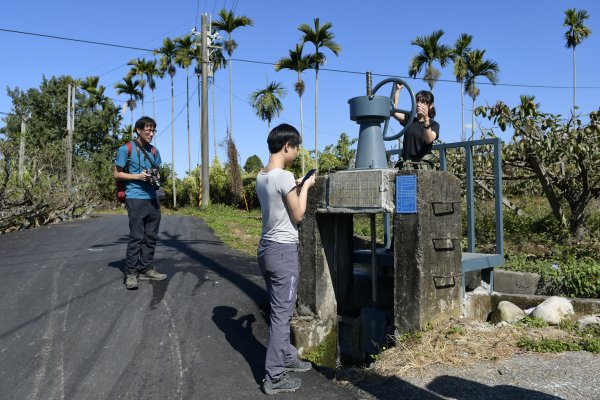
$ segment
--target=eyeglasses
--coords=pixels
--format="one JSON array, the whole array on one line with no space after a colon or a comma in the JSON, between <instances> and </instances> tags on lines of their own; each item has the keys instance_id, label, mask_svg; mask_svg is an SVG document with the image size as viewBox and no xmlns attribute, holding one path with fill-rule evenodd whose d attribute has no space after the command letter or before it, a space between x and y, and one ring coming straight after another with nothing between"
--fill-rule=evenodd
<instances>
[{"instance_id":1,"label":"eyeglasses","mask_svg":"<svg viewBox=\"0 0 600 400\"><path fill-rule=\"evenodd\" d=\"M142 130L146 133L155 133L158 131L155 129L149 128L145 128Z\"/></svg>"}]
</instances>

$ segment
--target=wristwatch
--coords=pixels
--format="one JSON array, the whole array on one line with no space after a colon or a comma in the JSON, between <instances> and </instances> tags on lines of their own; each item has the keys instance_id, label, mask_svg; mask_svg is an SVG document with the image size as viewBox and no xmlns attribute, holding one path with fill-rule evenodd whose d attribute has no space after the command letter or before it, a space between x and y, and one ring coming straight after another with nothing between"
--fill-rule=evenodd
<instances>
[{"instance_id":1,"label":"wristwatch","mask_svg":"<svg viewBox=\"0 0 600 400\"><path fill-rule=\"evenodd\" d=\"M426 129L430 129L431 127L431 122L428 123L430 124L425 125L424 123L424 128Z\"/></svg>"}]
</instances>

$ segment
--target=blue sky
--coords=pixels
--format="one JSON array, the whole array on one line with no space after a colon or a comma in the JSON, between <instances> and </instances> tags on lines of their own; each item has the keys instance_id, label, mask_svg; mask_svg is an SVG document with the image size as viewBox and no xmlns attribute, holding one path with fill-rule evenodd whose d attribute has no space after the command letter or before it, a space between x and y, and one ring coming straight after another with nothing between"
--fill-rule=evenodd
<instances>
[{"instance_id":1,"label":"blue sky","mask_svg":"<svg viewBox=\"0 0 600 400\"><path fill-rule=\"evenodd\" d=\"M285 122L300 127L299 99L293 89L297 74L291 71L275 72L272 65L300 40L301 32L296 28L303 23L313 24L313 18L332 23L336 41L343 49L338 57L326 51L328 61L319 74L319 148L335 143L342 132L356 138L359 127L349 119L348 99L366 94L364 72L372 70L374 84L389 76L403 76L415 91L428 88L424 81L407 79L409 61L420 50L410 42L439 28L446 32L440 42L451 45L462 32L473 35L473 47L485 49L487 57L496 61L500 67L499 86L490 86L482 79L476 105L493 104L499 99L515 107L521 94L534 95L544 111L567 116L572 105L572 51L565 48L563 20L566 8L586 9L591 17L587 22L593 34L577 48L577 103L583 115L599 108L600 78L597 72L597 55L600 48L600 4L595 0L545 1L540 0L489 2L469 0L414 2L385 0L369 2L354 0L337 1L225 0L123 1L105 0L101 2L62 0L47 2L22 0L6 2L0 14L0 28L152 49L160 46L164 37L174 38L189 33L194 26L200 27L200 13L216 15L221 8L235 8L235 15L246 15L254 20L254 26L241 28L233 33L238 46L234 54L233 71L233 132L242 165L249 156L256 154L266 163L268 159L266 144L267 125L257 117L248 102L249 94L272 81L282 82L289 92L283 101L285 110L271 125ZM115 95L113 86L129 71L127 61L140 57L152 58L148 52L43 38L0 31L0 41L3 57L0 66L0 112L11 112L11 105L5 87L26 89L39 86L42 76L69 75L77 78L98 75L107 95L122 104L127 98ZM451 65L444 69L433 91L436 99L437 119L441 126L440 138L446 142L460 141L461 127L460 87L454 80ZM175 143L175 168L181 178L188 166L185 81L185 71L179 70L175 78ZM171 163L170 94L169 79L158 81L156 95L157 142L164 162ZM222 70L216 74L215 124L219 159L225 160L222 143L229 125L229 90L228 71ZM314 70L303 73L306 89L303 99L305 146L314 149ZM198 100L194 93L190 115L192 165L199 161L199 131ZM209 112L210 158L214 155L212 102ZM470 98L465 98L465 122L470 130ZM151 115L151 95L146 91L145 113ZM137 104L133 118L141 116L141 104ZM190 79L190 92L197 86L193 75ZM312 44L306 44L305 51L313 52ZM385 88L378 94L389 95L389 88ZM129 113L124 113L124 123L129 123ZM398 130L398 124L394 122L391 129Z\"/></svg>"}]
</instances>

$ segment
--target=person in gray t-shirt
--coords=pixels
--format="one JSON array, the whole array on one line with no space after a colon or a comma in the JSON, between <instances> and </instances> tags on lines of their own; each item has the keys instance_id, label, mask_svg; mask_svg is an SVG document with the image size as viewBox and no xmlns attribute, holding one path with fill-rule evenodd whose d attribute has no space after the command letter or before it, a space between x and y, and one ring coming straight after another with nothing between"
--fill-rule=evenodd
<instances>
[{"instance_id":1,"label":"person in gray t-shirt","mask_svg":"<svg viewBox=\"0 0 600 400\"><path fill-rule=\"evenodd\" d=\"M296 293L298 285L298 225L304 217L306 211L308 190L316 183L314 174L299 187L301 180L296 180L291 172L283 169L291 166L297 156L301 138L297 130L292 125L282 124L271 130L267 139L270 155L268 164L257 176L256 191L261 205L263 226L261 238L257 251L258 262L265 281L270 303L270 329L265 364L266 375L262 387L266 394L295 391L301 384L301 379L289 377L286 372L302 372L310 370L313 366L308 362L299 360L297 351L290 341L290 323L296 304Z\"/></svg>"}]
</instances>

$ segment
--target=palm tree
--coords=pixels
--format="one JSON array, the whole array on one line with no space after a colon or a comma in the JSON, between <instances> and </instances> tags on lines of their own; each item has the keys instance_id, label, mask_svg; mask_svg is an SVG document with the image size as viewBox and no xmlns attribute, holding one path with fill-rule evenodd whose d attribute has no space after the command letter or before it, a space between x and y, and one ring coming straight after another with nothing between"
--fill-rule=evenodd
<instances>
[{"instance_id":1,"label":"palm tree","mask_svg":"<svg viewBox=\"0 0 600 400\"><path fill-rule=\"evenodd\" d=\"M474 136L474 119L475 101L480 93L479 89L476 85L476 78L481 76L487 78L494 86L498 81L498 76L499 68L496 62L489 60L484 60L485 50L474 49L467 54L467 75L465 81L465 91L472 99L472 128L471 141Z\"/></svg>"},{"instance_id":2,"label":"palm tree","mask_svg":"<svg viewBox=\"0 0 600 400\"><path fill-rule=\"evenodd\" d=\"M98 105L103 109L106 103L106 99L107 99L104 95L105 87L99 84L99 76L90 76L84 79L81 83L81 88L87 92L94 103Z\"/></svg>"},{"instance_id":3,"label":"palm tree","mask_svg":"<svg viewBox=\"0 0 600 400\"><path fill-rule=\"evenodd\" d=\"M125 103L128 109L129 107L131 119L131 129L130 127L131 138L133 138L133 110L136 106L136 101L142 97L142 92L138 89L139 85L139 81L137 80L133 81L131 77L127 76L123 78L123 82L120 82L114 85L117 94L125 94L129 96L129 100Z\"/></svg>"},{"instance_id":4,"label":"palm tree","mask_svg":"<svg viewBox=\"0 0 600 400\"><path fill-rule=\"evenodd\" d=\"M155 101L154 92L156 88L156 78L163 78L164 74L157 66L157 60L154 59L147 62L147 67L145 73L148 85L152 93L152 101L153 119L155 119Z\"/></svg>"},{"instance_id":5,"label":"palm tree","mask_svg":"<svg viewBox=\"0 0 600 400\"><path fill-rule=\"evenodd\" d=\"M176 56L176 47L174 42L169 38L165 38L163 41L163 45L161 48L154 50L154 54L160 55L160 65L159 69L164 77L164 73L168 73L170 77L171 89L171 122L172 144L172 158L171 173L173 189L173 207L176 208L175 162L174 147L174 77L176 73L176 69L174 61Z\"/></svg>"},{"instance_id":6,"label":"palm tree","mask_svg":"<svg viewBox=\"0 0 600 400\"><path fill-rule=\"evenodd\" d=\"M299 97L300 111L300 131L302 142L304 141L303 136L303 117L302 98L305 88L305 84L301 77L302 72L313 67L313 56L302 56L303 47L303 43L301 43L296 45L295 50L289 50L289 57L282 57L275 65L275 70L279 71L282 69L288 69L296 72L298 76L294 88ZM305 175L305 166L304 157L302 157L302 174Z\"/></svg>"},{"instance_id":7,"label":"palm tree","mask_svg":"<svg viewBox=\"0 0 600 400\"><path fill-rule=\"evenodd\" d=\"M147 74L148 64L144 58L137 58L139 59L129 60L128 65L132 67L127 75L130 79L136 77L140 87L142 95L141 97L142 105L141 112L144 116L144 89L146 85Z\"/></svg>"},{"instance_id":8,"label":"palm tree","mask_svg":"<svg viewBox=\"0 0 600 400\"><path fill-rule=\"evenodd\" d=\"M323 65L326 61L326 55L320 52L320 48L326 48L333 52L337 57L341 51L341 46L334 42L335 35L330 30L333 26L333 24L328 22L321 26L320 23L319 18L314 18L314 29L306 24L302 24L297 28L304 34L302 38L303 43L310 42L315 46L315 51L313 60L313 64L315 71L315 169L318 169L318 73L320 65Z\"/></svg>"},{"instance_id":9,"label":"palm tree","mask_svg":"<svg viewBox=\"0 0 600 400\"><path fill-rule=\"evenodd\" d=\"M233 31L240 27L251 26L253 25L253 21L249 17L243 16L235 16L232 10L221 9L218 14L220 19L212 24L215 29L223 31L227 33L227 38L224 43L229 59L229 75L230 97L230 110L229 133L230 138L233 133L232 110L232 62L231 58L233 53L237 47L237 42L232 37Z\"/></svg>"},{"instance_id":10,"label":"palm tree","mask_svg":"<svg viewBox=\"0 0 600 400\"><path fill-rule=\"evenodd\" d=\"M175 41L176 50L175 63L180 67L186 69L186 101L187 123L188 153L188 174L190 174L192 170L191 163L191 141L190 137L189 104L189 68L194 60L194 56L192 48L193 43L192 36L189 34L182 37L176 38Z\"/></svg>"},{"instance_id":11,"label":"palm tree","mask_svg":"<svg viewBox=\"0 0 600 400\"><path fill-rule=\"evenodd\" d=\"M437 61L443 69L451 58L451 48L438 42L444 33L444 30L438 30L427 36L419 36L410 43L420 47L421 51L416 55L412 59L409 66L409 76L415 78L421 71L423 66L427 66L423 78L428 84L432 92L435 84L441 73L432 64Z\"/></svg>"},{"instance_id":12,"label":"palm tree","mask_svg":"<svg viewBox=\"0 0 600 400\"><path fill-rule=\"evenodd\" d=\"M566 48L573 48L573 116L575 115L576 109L576 47L585 39L591 35L591 30L583 24L589 17L587 10L577 10L574 8L565 11L565 17L563 25L564 26L569 28L564 35L566 42Z\"/></svg>"},{"instance_id":13,"label":"palm tree","mask_svg":"<svg viewBox=\"0 0 600 400\"><path fill-rule=\"evenodd\" d=\"M470 45L473 37L463 32L456 41L452 50L452 58L454 66L454 74L456 81L460 83L461 107L461 141L465 141L466 139L464 124L464 84L467 74L467 55L471 50Z\"/></svg>"},{"instance_id":14,"label":"palm tree","mask_svg":"<svg viewBox=\"0 0 600 400\"><path fill-rule=\"evenodd\" d=\"M267 136L270 130L270 124L274 116L279 116L283 109L283 105L281 99L285 97L287 92L282 83L273 81L267 84L266 88L254 91L251 95L249 99L252 106L261 120L267 121L268 125Z\"/></svg>"}]
</instances>

